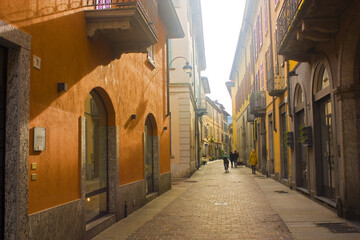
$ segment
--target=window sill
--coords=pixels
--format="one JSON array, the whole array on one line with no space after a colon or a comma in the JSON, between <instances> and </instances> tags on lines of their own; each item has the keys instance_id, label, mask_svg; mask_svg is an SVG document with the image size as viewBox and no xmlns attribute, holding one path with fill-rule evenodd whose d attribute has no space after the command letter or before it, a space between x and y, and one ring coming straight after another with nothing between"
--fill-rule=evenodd
<instances>
[{"instance_id":1,"label":"window sill","mask_svg":"<svg viewBox=\"0 0 360 240\"><path fill-rule=\"evenodd\" d=\"M310 195L310 194L308 190L309 189L306 189L302 187L296 187L296 189L308 195Z\"/></svg>"},{"instance_id":2,"label":"window sill","mask_svg":"<svg viewBox=\"0 0 360 240\"><path fill-rule=\"evenodd\" d=\"M336 202L332 201L332 200L322 196L315 196L315 200L316 199L324 203L325 203L330 206L334 208L336 208Z\"/></svg>"},{"instance_id":3,"label":"window sill","mask_svg":"<svg viewBox=\"0 0 360 240\"><path fill-rule=\"evenodd\" d=\"M154 60L148 57L147 60L147 62L150 66L151 67L154 69L156 68L156 65Z\"/></svg>"}]
</instances>

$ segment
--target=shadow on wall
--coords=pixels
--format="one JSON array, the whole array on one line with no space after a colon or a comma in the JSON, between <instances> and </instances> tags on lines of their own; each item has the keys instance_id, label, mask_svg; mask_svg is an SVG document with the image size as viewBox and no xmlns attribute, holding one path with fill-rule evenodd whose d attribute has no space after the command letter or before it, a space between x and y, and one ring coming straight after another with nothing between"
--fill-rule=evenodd
<instances>
[{"instance_id":1,"label":"shadow on wall","mask_svg":"<svg viewBox=\"0 0 360 240\"><path fill-rule=\"evenodd\" d=\"M65 16L39 23L27 26L22 30L32 35L32 54L41 57L41 69L31 68L30 90L30 121L39 115L61 97L61 101L58 102L53 106L72 113L82 112L76 107L84 104L79 104L78 99L83 95L82 91L91 91L90 86L96 86L100 77L106 78L101 74L102 70L102 66L106 66L112 61L111 54L110 44L103 44L109 40L100 37L93 40L89 40L86 35L86 25L84 12L77 12L77 13ZM67 92L57 93L57 83L64 82L68 84L68 88ZM90 75L99 65L101 69L98 74ZM71 90L76 84L76 89ZM46 32L46 37L43 33ZM84 79L86 76L86 83Z\"/></svg>"},{"instance_id":2,"label":"shadow on wall","mask_svg":"<svg viewBox=\"0 0 360 240\"><path fill-rule=\"evenodd\" d=\"M49 17L50 18L59 13L66 14L65 12L78 10L81 8L87 7L88 3L92 3L94 1L84 0L71 0L63 1L55 0L49 1L39 0L35 0L26 1L25 5L24 1L3 0L3 6L8 6L6 11L10 11L6 13L8 23L12 24L16 23L26 27L26 22L30 23L29 19L30 20L35 21L39 18ZM11 9L17 9L13 11Z\"/></svg>"}]
</instances>

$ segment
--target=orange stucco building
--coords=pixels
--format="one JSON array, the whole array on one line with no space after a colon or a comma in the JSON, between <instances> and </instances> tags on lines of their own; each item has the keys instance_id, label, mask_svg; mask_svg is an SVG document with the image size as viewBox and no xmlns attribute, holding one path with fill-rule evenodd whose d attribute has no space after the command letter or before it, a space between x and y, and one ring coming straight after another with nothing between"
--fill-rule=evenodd
<instances>
[{"instance_id":1,"label":"orange stucco building","mask_svg":"<svg viewBox=\"0 0 360 240\"><path fill-rule=\"evenodd\" d=\"M183 31L171 1L166 0L152 1L117 1L116 5L109 1L14 1L6 0L1 2L0 15L0 47L2 51L4 71L2 81L6 87L6 111L2 120L6 127L5 142L12 138L20 140L17 164L9 163L11 155L6 144L3 156L5 180L2 187L5 193L1 201L8 202L15 198L14 203L4 205L0 211L4 216L4 239L11 239L12 235L20 239L66 239L70 234L74 239L89 238L116 221L121 219L171 187L168 94L167 42L169 38L183 37ZM13 170L18 173L15 179L16 188L5 185ZM9 133L11 117L18 119L17 131ZM16 91L11 88L13 79L17 79L21 85ZM8 212L10 208L20 209L17 216L13 216ZM20 99L11 104L13 97ZM37 129L43 130L43 134L38 134Z\"/></svg>"}]
</instances>

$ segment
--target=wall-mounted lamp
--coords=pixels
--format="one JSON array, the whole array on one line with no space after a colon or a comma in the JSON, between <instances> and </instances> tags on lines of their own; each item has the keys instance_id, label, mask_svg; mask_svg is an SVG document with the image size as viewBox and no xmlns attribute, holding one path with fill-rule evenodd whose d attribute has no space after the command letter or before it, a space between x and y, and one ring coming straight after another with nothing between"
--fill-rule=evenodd
<instances>
[{"instance_id":1,"label":"wall-mounted lamp","mask_svg":"<svg viewBox=\"0 0 360 240\"><path fill-rule=\"evenodd\" d=\"M136 114L132 114L131 117L132 120L135 120L137 118Z\"/></svg>"},{"instance_id":2,"label":"wall-mounted lamp","mask_svg":"<svg viewBox=\"0 0 360 240\"><path fill-rule=\"evenodd\" d=\"M190 62L186 62L185 67L184 65L183 70L187 73L191 73L192 69L192 66L188 63Z\"/></svg>"},{"instance_id":3,"label":"wall-mounted lamp","mask_svg":"<svg viewBox=\"0 0 360 240\"><path fill-rule=\"evenodd\" d=\"M191 73L192 69L192 67L189 63L189 62L185 57L180 56L176 57L173 59L172 60L169 65L170 67L174 60L175 60L179 58L181 58L185 60L186 62L186 63L183 68L183 70L187 73Z\"/></svg>"},{"instance_id":4,"label":"wall-mounted lamp","mask_svg":"<svg viewBox=\"0 0 360 240\"><path fill-rule=\"evenodd\" d=\"M169 128L165 127L163 129L164 131L168 129Z\"/></svg>"},{"instance_id":5,"label":"wall-mounted lamp","mask_svg":"<svg viewBox=\"0 0 360 240\"><path fill-rule=\"evenodd\" d=\"M68 86L67 83L61 82L63 83L57 83L57 90L58 92L67 91L68 90Z\"/></svg>"}]
</instances>

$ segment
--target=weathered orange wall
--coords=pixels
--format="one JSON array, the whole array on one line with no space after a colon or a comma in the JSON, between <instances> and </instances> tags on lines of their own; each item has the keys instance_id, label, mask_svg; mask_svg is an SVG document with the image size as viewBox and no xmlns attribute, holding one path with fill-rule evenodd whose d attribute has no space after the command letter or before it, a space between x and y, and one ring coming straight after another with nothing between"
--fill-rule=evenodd
<instances>
[{"instance_id":1,"label":"weathered orange wall","mask_svg":"<svg viewBox=\"0 0 360 240\"><path fill-rule=\"evenodd\" d=\"M54 14L47 8L43 10L51 13L42 18L30 16L39 16L39 11L27 10L40 8L35 6L40 1L14 0L3 0L1 5L6 7L0 9L0 18L32 36L31 54L42 58L41 69L31 68L30 105L30 134L34 126L46 127L46 150L39 153L32 152L32 133L30 137L30 149L29 164L37 162L37 170L29 170L29 180L32 173L37 173L37 181L29 181L29 214L80 198L80 143L79 118L84 115L84 102L89 92L96 87L101 87L106 91L113 105L115 112L115 123L119 128L119 181L121 185L144 179L143 135L146 117L150 113L154 115L160 140L160 173L170 172L170 153L169 130L163 130L164 125L169 129L169 119L166 115L166 32L163 25L159 22L159 41L155 48L156 69L153 69L147 62L147 54L123 54L120 59L111 60L110 46L106 39L89 40L86 36L86 24L83 10L81 9ZM66 82L69 88L67 92L57 93L57 86L58 82ZM54 5L55 1L44 1L40 2L44 6ZM137 114L137 119L129 122L130 114Z\"/></svg>"}]
</instances>

